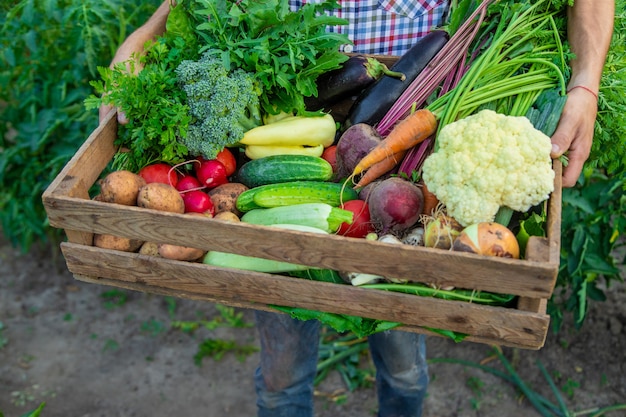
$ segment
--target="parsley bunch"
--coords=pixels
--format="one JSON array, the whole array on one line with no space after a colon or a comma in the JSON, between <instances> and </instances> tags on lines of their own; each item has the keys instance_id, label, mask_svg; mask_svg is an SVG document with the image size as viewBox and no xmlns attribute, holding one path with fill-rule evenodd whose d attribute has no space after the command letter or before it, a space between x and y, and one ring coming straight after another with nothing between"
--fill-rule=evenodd
<instances>
[{"instance_id":1,"label":"parsley bunch","mask_svg":"<svg viewBox=\"0 0 626 417\"><path fill-rule=\"evenodd\" d=\"M185 94L178 85L175 70L178 65L185 57L183 38L177 38L171 43L161 37L148 47L144 56L139 59L145 68L137 72L135 60L117 64L113 69L106 67L98 67L102 79L90 82L98 96L92 95L84 101L87 109L97 108L103 105L112 105L122 109L129 121L127 125L120 127L115 144L129 151L116 153L113 163L113 169L126 169L135 172L147 165L158 161L174 164L180 163L186 159L189 150L177 139L185 135L190 119Z\"/></svg>"},{"instance_id":2,"label":"parsley bunch","mask_svg":"<svg viewBox=\"0 0 626 417\"><path fill-rule=\"evenodd\" d=\"M261 105L265 113L275 114L281 111L305 114L304 97L317 95L316 79L320 74L339 67L348 57L338 51L341 44L351 43L345 35L325 32L328 25L347 25L346 20L331 16L326 13L340 7L336 0L327 0L319 4L307 3L296 11L291 11L287 0L226 0L195 0L196 4L194 14L198 22L197 31L207 53L222 60L226 68L238 68L255 75L264 92L261 97Z\"/></svg>"}]
</instances>

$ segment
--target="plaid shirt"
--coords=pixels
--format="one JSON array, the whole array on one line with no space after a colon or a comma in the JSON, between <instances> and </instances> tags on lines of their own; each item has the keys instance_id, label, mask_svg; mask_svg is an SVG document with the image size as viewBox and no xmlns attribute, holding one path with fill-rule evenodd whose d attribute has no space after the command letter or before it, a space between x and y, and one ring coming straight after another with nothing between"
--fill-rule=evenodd
<instances>
[{"instance_id":1,"label":"plaid shirt","mask_svg":"<svg viewBox=\"0 0 626 417\"><path fill-rule=\"evenodd\" d=\"M348 25L328 27L328 31L346 34L354 45L344 45L341 51L366 54L393 55L399 56L403 54L420 38L427 34L432 28L442 25L448 6L448 0L338 0L342 8L333 11L332 15L348 20ZM305 0L289 0L291 8L295 10L308 2ZM310 2L320 2L323 0L307 0Z\"/></svg>"}]
</instances>

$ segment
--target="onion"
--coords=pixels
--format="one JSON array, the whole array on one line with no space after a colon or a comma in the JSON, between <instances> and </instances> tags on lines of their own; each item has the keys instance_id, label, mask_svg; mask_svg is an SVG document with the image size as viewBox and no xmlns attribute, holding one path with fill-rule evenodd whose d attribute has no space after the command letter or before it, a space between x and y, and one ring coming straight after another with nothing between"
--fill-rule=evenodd
<instances>
[{"instance_id":1,"label":"onion","mask_svg":"<svg viewBox=\"0 0 626 417\"><path fill-rule=\"evenodd\" d=\"M454 251L468 252L483 255L519 259L520 248L517 240L513 232L503 225L493 222L481 222L466 227L455 240L452 247Z\"/></svg>"},{"instance_id":2,"label":"onion","mask_svg":"<svg viewBox=\"0 0 626 417\"><path fill-rule=\"evenodd\" d=\"M452 247L453 243L460 234L463 228L455 219L443 213L438 213L433 217L428 220L424 228L424 246L434 248L445 249L449 249Z\"/></svg>"}]
</instances>

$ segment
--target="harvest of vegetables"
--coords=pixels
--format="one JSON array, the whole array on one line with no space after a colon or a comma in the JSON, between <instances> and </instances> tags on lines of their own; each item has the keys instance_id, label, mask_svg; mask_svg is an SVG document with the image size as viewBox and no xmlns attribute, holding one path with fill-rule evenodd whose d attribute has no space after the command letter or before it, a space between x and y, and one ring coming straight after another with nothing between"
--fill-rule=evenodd
<instances>
[{"instance_id":1,"label":"harvest of vegetables","mask_svg":"<svg viewBox=\"0 0 626 417\"><path fill-rule=\"evenodd\" d=\"M87 99L88 108L110 103L124 110L131 123L121 126L111 173L101 180L101 201L252 225L406 245L461 252L480 257L524 258L525 245L516 241L515 230L532 209L545 218L543 204L554 188L549 136L562 110L569 57L563 39L562 7L551 0L461 2L453 11L449 26L429 37L397 61L403 63L348 91L358 96L353 111L344 122L335 119L327 90L317 101L324 75L343 76L356 73L337 48L348 39L324 32L325 25L346 23L324 14L339 5L333 0L303 7L300 12L287 11L285 0L264 1L262 8L251 0L224 2L200 0L179 3L172 10L166 33L147 46L142 70L136 75L132 64L101 70L102 81L93 82L101 96ZM309 273L312 280L322 268L225 252L159 244L157 253L147 251L153 241L113 248L220 267L298 276ZM508 305L514 296L412 283L391 277L330 270L342 278L340 284L475 303ZM384 91L389 105L381 114L364 117L360 105L372 102L377 86L399 81L397 71L410 63L418 66L401 87ZM158 101L140 103L142 89L155 89L155 79L161 86ZM497 214L518 212L513 225ZM371 329L389 328L398 324L383 325L368 323ZM300 40L287 36L297 26ZM112 191L105 187L116 182L122 186ZM179 27L192 28L192 34L180 32ZM364 81L358 71L354 84ZM113 181L123 173L130 179ZM350 78L339 78L346 87Z\"/></svg>"}]
</instances>

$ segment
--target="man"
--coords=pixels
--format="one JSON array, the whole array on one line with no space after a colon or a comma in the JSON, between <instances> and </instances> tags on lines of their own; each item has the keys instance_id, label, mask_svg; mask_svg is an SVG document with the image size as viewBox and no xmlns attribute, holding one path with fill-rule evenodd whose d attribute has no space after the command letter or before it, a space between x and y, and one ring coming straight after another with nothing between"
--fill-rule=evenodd
<instances>
[{"instance_id":1,"label":"man","mask_svg":"<svg viewBox=\"0 0 626 417\"><path fill-rule=\"evenodd\" d=\"M576 57L572 62L572 74L568 89L568 98L557 129L552 138L554 159L568 151L569 165L563 170L563 186L572 187L578 179L591 148L597 111L597 98L603 67L613 31L614 0L576 0L573 7L568 8L568 39ZM299 321L278 313L257 312L256 316L261 344L261 362L255 376L258 398L259 417L309 417L313 415L313 381L316 372L319 323L315 321ZM350 22L346 27L328 28L346 34L353 44L344 46L344 52L401 55L417 40L431 29L442 24L448 8L448 1L417 2L410 0L339 1L343 7L334 13ZM380 417L420 417L428 382L424 336L400 331L390 331L369 336L372 357L377 369L376 380ZM170 5L166 0L146 23L132 34L120 47L111 64L127 61L133 53L141 51L145 42L164 32ZM298 8L306 1L290 0L291 8ZM123 113L118 113L119 122L124 123ZM102 118L108 109L103 107L100 113Z\"/></svg>"}]
</instances>

